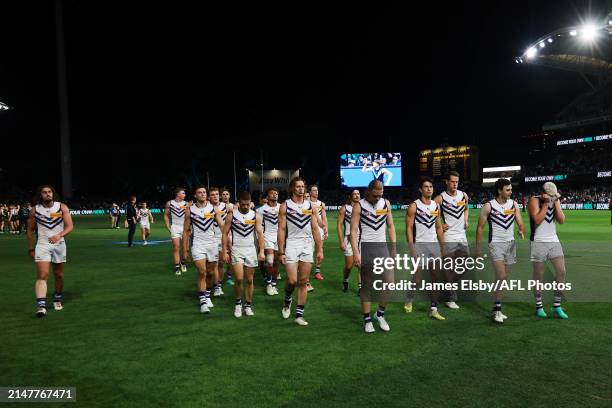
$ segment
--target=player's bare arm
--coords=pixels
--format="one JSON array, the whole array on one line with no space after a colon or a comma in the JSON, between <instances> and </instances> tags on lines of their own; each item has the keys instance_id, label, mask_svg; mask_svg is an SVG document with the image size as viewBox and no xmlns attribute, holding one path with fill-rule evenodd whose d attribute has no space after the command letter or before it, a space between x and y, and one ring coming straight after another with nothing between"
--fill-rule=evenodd
<instances>
[{"instance_id":1,"label":"player's bare arm","mask_svg":"<svg viewBox=\"0 0 612 408\"><path fill-rule=\"evenodd\" d=\"M481 242L484 226L487 222L487 220L491 210L491 206L490 203L485 203L481 209L477 226L476 233L476 249L477 253L481 253Z\"/></svg>"},{"instance_id":2,"label":"player's bare arm","mask_svg":"<svg viewBox=\"0 0 612 408\"><path fill-rule=\"evenodd\" d=\"M354 263L357 267L361 267L361 255L359 251L359 247L357 242L359 231L359 225L361 213L361 207L360 203L355 203L352 209L351 221L350 228L351 228L350 241L353 251Z\"/></svg>"}]
</instances>

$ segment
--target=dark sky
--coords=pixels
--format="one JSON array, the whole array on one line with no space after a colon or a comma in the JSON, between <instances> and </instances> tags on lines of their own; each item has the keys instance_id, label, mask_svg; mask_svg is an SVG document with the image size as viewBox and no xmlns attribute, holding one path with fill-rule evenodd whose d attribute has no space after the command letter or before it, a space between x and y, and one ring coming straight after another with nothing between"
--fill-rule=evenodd
<instances>
[{"instance_id":1,"label":"dark sky","mask_svg":"<svg viewBox=\"0 0 612 408\"><path fill-rule=\"evenodd\" d=\"M159 5L65 1L64 12L74 178L78 191L91 195L180 182L187 177L204 177L207 170L218 184L232 179L232 150L238 150L238 167L255 167L262 149L267 168L303 168L307 178L332 185L337 175L338 153L349 150L401 151L415 166L418 149L435 147L442 142L479 145L482 153L481 164L506 162L499 152L500 141L508 154L521 154L521 136L536 130L586 87L576 75L513 64L513 59L532 41L552 30L574 24L589 14L604 17L609 2L554 1L421 2L428 4L361 8L342 5L258 5L197 8L167 3ZM0 100L16 108L0 116L2 182L28 188L44 182L60 183L59 132L54 2L4 2L0 7L2 54L0 61Z\"/></svg>"}]
</instances>

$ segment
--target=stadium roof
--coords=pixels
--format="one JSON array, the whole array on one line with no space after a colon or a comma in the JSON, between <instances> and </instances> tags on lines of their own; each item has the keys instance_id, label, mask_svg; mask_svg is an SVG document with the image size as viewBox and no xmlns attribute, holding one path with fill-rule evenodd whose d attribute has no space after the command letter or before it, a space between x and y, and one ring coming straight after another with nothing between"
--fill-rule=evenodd
<instances>
[{"instance_id":1,"label":"stadium roof","mask_svg":"<svg viewBox=\"0 0 612 408\"><path fill-rule=\"evenodd\" d=\"M563 28L549 33L539 38L528 46L523 53L515 58L516 64L531 64L575 72L585 75L594 76L601 80L605 80L612 76L612 13L605 23L599 24L589 22L582 25ZM591 82L591 86L595 87Z\"/></svg>"}]
</instances>

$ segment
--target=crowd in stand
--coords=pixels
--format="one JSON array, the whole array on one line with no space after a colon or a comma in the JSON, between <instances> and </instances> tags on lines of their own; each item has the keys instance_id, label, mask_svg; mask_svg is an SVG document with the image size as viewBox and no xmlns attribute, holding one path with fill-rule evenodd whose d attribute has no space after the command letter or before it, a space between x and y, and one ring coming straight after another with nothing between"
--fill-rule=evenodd
<instances>
[{"instance_id":1,"label":"crowd in stand","mask_svg":"<svg viewBox=\"0 0 612 408\"><path fill-rule=\"evenodd\" d=\"M542 157L537 160L538 164L524 166L524 176L537 176L563 174L574 175L595 175L599 172L612 170L612 150L607 146L602 145L598 146L590 145L587 147L582 147L570 148L561 146L554 156L542 154Z\"/></svg>"},{"instance_id":2,"label":"crowd in stand","mask_svg":"<svg viewBox=\"0 0 612 408\"><path fill-rule=\"evenodd\" d=\"M560 183L558 187L561 194L562 203L608 203L612 197L612 186L605 186L567 187ZM25 221L31 204L29 200L22 196L16 197L0 196L0 203L0 207L1 231L12 231L11 213L15 213L21 229L25 228ZM87 199L83 197L76 199L63 201L73 210L103 210L109 214L112 208L125 209L128 200L120 200L114 201L99 199ZM483 187L478 183L464 181L460 183L459 189L466 192L470 198L470 202L474 204L482 204L494 198L494 192L492 187ZM413 187L389 188L385 189L385 196L391 203L399 205L408 205L420 195L416 183ZM321 188L321 199L329 206L335 206L345 204L350 191L346 189L329 189ZM513 197L520 203L532 196L540 193L539 188L542 183L529 183L522 186L515 186ZM164 207L166 201L157 199L149 199L145 197L138 197L139 201L146 200L149 208L160 209ZM435 182L434 192L442 192L445 188L443 182ZM281 191L279 195L279 201L283 201L286 193ZM257 203L259 193L255 193L253 200Z\"/></svg>"}]
</instances>

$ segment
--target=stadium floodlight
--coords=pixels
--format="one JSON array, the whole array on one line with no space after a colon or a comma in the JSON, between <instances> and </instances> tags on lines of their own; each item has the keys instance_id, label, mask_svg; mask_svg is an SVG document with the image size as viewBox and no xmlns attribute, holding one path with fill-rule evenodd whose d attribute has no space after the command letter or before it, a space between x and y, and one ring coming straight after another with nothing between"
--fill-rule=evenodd
<instances>
[{"instance_id":1,"label":"stadium floodlight","mask_svg":"<svg viewBox=\"0 0 612 408\"><path fill-rule=\"evenodd\" d=\"M577 31L575 30L571 30L569 33L570 36L575 36L577 35Z\"/></svg>"},{"instance_id":2,"label":"stadium floodlight","mask_svg":"<svg viewBox=\"0 0 612 408\"><path fill-rule=\"evenodd\" d=\"M598 28L594 24L588 23L581 28L580 33L582 39L586 41L593 41L597 36L597 32Z\"/></svg>"},{"instance_id":3,"label":"stadium floodlight","mask_svg":"<svg viewBox=\"0 0 612 408\"><path fill-rule=\"evenodd\" d=\"M530 47L525 53L526 57L529 59L534 58L537 53L537 49L534 47Z\"/></svg>"},{"instance_id":4,"label":"stadium floodlight","mask_svg":"<svg viewBox=\"0 0 612 408\"><path fill-rule=\"evenodd\" d=\"M12 109L13 108L7 105L2 102L0 102L0 111L7 111Z\"/></svg>"},{"instance_id":5,"label":"stadium floodlight","mask_svg":"<svg viewBox=\"0 0 612 408\"><path fill-rule=\"evenodd\" d=\"M539 43L540 48L544 48L545 46L545 42L543 41Z\"/></svg>"},{"instance_id":6,"label":"stadium floodlight","mask_svg":"<svg viewBox=\"0 0 612 408\"><path fill-rule=\"evenodd\" d=\"M552 43L553 41L553 39L551 38L549 38L547 39L548 43Z\"/></svg>"}]
</instances>

